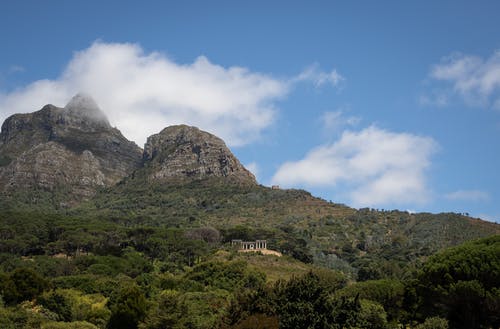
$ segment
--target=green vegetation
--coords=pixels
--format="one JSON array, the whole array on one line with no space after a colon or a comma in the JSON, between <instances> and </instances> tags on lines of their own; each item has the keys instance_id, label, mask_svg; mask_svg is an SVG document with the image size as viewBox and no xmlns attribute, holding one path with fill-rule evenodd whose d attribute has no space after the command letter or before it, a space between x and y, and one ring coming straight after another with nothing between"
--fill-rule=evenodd
<instances>
[{"instance_id":1,"label":"green vegetation","mask_svg":"<svg viewBox=\"0 0 500 329\"><path fill-rule=\"evenodd\" d=\"M363 328L449 328L496 328L500 326L500 245L499 226L456 214L412 214L400 211L356 210L314 198L306 192L297 190L273 190L258 186L234 185L215 180L197 181L180 185L145 185L137 176L101 193L77 207L53 206L61 200L45 191L0 201L0 328ZM237 252L230 247L230 239L267 239L269 248L281 252L283 257Z\"/></svg>"},{"instance_id":2,"label":"green vegetation","mask_svg":"<svg viewBox=\"0 0 500 329\"><path fill-rule=\"evenodd\" d=\"M88 218L104 218L127 227L140 225L152 227L163 226L185 228L213 227L220 231L225 243L235 238L246 239L267 239L269 248L279 251L300 261L348 273L352 279L367 280L388 278L403 279L411 275L427 257L444 248L457 245L466 241L500 233L500 225L485 222L454 213L432 214L411 214L407 212L366 209L357 210L316 198L301 190L273 190L262 186L230 184L224 180L215 178L168 184L155 184L147 181L144 171L139 171L118 185L102 191L91 200L68 212L73 216Z\"/></svg>"},{"instance_id":3,"label":"green vegetation","mask_svg":"<svg viewBox=\"0 0 500 329\"><path fill-rule=\"evenodd\" d=\"M453 328L466 328L489 327L498 328L500 324L500 235L480 240L469 242L457 247L449 249L430 258L418 275L417 292L422 299L420 311L425 315L431 314L448 318Z\"/></svg>"},{"instance_id":4,"label":"green vegetation","mask_svg":"<svg viewBox=\"0 0 500 329\"><path fill-rule=\"evenodd\" d=\"M500 235L474 241L440 252L424 261L420 269L411 271L405 279L391 278L355 282L350 271L340 272L302 262L290 256L279 257L235 252L224 241L232 237L254 238L255 229L243 226L219 230L212 227L176 228L165 226L128 225L97 218L86 221L68 215L3 212L2 217L0 267L0 327L5 328L251 328L257 326L268 328L394 328L401 325L430 328L494 328L499 326L500 302ZM272 230L260 229L272 239Z\"/></svg>"}]
</instances>

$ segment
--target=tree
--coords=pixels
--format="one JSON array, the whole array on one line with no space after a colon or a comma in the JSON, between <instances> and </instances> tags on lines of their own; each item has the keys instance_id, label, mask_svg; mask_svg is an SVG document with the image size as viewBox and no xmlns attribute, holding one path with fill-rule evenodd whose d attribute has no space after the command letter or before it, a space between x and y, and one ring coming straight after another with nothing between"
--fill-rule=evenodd
<instances>
[{"instance_id":1,"label":"tree","mask_svg":"<svg viewBox=\"0 0 500 329\"><path fill-rule=\"evenodd\" d=\"M67 321L67 322L72 320L72 316L71 307L66 297L63 295L55 291L51 291L53 292L43 294L37 299L38 304L42 305L49 310L57 314L58 316L58 320L63 321Z\"/></svg>"},{"instance_id":2,"label":"tree","mask_svg":"<svg viewBox=\"0 0 500 329\"><path fill-rule=\"evenodd\" d=\"M202 240L210 244L215 244L221 241L221 236L220 232L216 229L212 227L200 227L202 228L197 228L189 230L185 233L186 238L196 240Z\"/></svg>"},{"instance_id":3,"label":"tree","mask_svg":"<svg viewBox=\"0 0 500 329\"><path fill-rule=\"evenodd\" d=\"M360 302L361 307L358 316L358 324L359 328L376 329L382 329L387 328L387 315L385 311L383 306L376 302L369 300L362 299Z\"/></svg>"},{"instance_id":4,"label":"tree","mask_svg":"<svg viewBox=\"0 0 500 329\"><path fill-rule=\"evenodd\" d=\"M448 321L445 319L438 317L433 317L425 319L425 322L416 326L415 329L448 329Z\"/></svg>"},{"instance_id":5,"label":"tree","mask_svg":"<svg viewBox=\"0 0 500 329\"><path fill-rule=\"evenodd\" d=\"M355 283L340 290L336 293L338 296L353 297L358 295L362 299L374 301L383 306L388 315L389 321L399 321L402 312L405 295L405 287L402 282L395 280L385 280L374 280Z\"/></svg>"},{"instance_id":6,"label":"tree","mask_svg":"<svg viewBox=\"0 0 500 329\"><path fill-rule=\"evenodd\" d=\"M145 318L147 310L147 302L145 296L141 290L135 284L126 286L120 290L115 298L111 302L111 317L108 324L108 329L138 329L138 323Z\"/></svg>"},{"instance_id":7,"label":"tree","mask_svg":"<svg viewBox=\"0 0 500 329\"><path fill-rule=\"evenodd\" d=\"M312 272L309 272L301 277L294 277L287 282L278 281L275 286L276 301L277 307L276 312L279 317L280 328L329 328L334 321L332 317L333 311L333 305L329 300L327 291L321 285L320 277Z\"/></svg>"},{"instance_id":8,"label":"tree","mask_svg":"<svg viewBox=\"0 0 500 329\"><path fill-rule=\"evenodd\" d=\"M18 303L25 300L30 300L36 297L49 288L49 283L40 275L31 269L25 268L18 268L9 275L6 281L2 283L2 293L4 296L6 302L11 303Z\"/></svg>"},{"instance_id":9,"label":"tree","mask_svg":"<svg viewBox=\"0 0 500 329\"><path fill-rule=\"evenodd\" d=\"M423 318L434 316L446 317L453 328L484 328L492 327L496 328L500 326L500 236L495 236L466 243L456 247L448 249L430 258L418 275L417 293L421 299L419 311Z\"/></svg>"}]
</instances>

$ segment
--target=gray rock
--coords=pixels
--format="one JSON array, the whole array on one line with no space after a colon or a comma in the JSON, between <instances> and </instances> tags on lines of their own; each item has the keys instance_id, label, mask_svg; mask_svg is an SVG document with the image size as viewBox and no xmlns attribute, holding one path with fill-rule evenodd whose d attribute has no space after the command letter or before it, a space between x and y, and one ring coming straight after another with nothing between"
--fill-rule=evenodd
<instances>
[{"instance_id":1,"label":"gray rock","mask_svg":"<svg viewBox=\"0 0 500 329\"><path fill-rule=\"evenodd\" d=\"M174 179L200 179L212 177L225 177L237 182L244 183L256 184L255 178L238 160L231 152L220 138L194 127L183 125L166 127L160 133L150 136L145 145L143 157L147 170L148 180L153 181L166 181Z\"/></svg>"},{"instance_id":2,"label":"gray rock","mask_svg":"<svg viewBox=\"0 0 500 329\"><path fill-rule=\"evenodd\" d=\"M4 121L0 135L0 190L7 191L40 188L51 191L63 189L68 191L67 195L68 201L85 199L93 195L97 188L114 184L141 166L142 151L136 144L126 139L118 129L111 127L105 115L90 97L79 94L74 97L65 108L59 108L52 105L47 105L37 112L24 114L15 114Z\"/></svg>"},{"instance_id":3,"label":"gray rock","mask_svg":"<svg viewBox=\"0 0 500 329\"><path fill-rule=\"evenodd\" d=\"M159 133L149 137L143 151L134 143L126 139L118 129L111 127L105 115L90 96L78 94L63 108L47 105L37 112L11 115L3 124L0 136L0 193L12 195L18 192L45 191L58 196L57 202L71 205L92 197L99 188L111 186L128 176L134 177L138 176L147 178L144 184L156 182L164 183L216 177L232 182L248 184L256 184L255 177L245 169L220 138L196 128L183 125L167 127ZM141 175L134 175L137 170Z\"/></svg>"}]
</instances>

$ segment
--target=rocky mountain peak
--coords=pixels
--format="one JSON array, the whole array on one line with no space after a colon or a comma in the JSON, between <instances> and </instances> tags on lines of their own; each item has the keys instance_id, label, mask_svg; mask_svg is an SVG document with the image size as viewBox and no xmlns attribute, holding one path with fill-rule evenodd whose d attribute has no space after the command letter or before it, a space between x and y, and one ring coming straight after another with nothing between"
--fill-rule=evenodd
<instances>
[{"instance_id":1,"label":"rocky mountain peak","mask_svg":"<svg viewBox=\"0 0 500 329\"><path fill-rule=\"evenodd\" d=\"M99 187L110 186L127 176L141 165L142 150L134 143L126 139L118 129L111 127L105 115L89 95L79 94L72 98L63 109L49 104L34 113L13 114L3 123L0 135L0 192L42 190L57 193L61 189L70 192L65 192L68 200L79 200L92 196Z\"/></svg>"},{"instance_id":2,"label":"rocky mountain peak","mask_svg":"<svg viewBox=\"0 0 500 329\"><path fill-rule=\"evenodd\" d=\"M238 182L256 184L255 178L239 161L226 146L223 140L209 133L188 125L178 125L165 128L160 133L150 136L145 145L143 156L150 180L190 179L199 179L213 177L226 177Z\"/></svg>"},{"instance_id":3,"label":"rocky mountain peak","mask_svg":"<svg viewBox=\"0 0 500 329\"><path fill-rule=\"evenodd\" d=\"M64 108L68 116L73 117L84 119L92 122L101 123L109 127L109 122L106 116L99 107L95 101L90 95L83 93L79 93L74 96L71 99Z\"/></svg>"},{"instance_id":4,"label":"rocky mountain peak","mask_svg":"<svg viewBox=\"0 0 500 329\"><path fill-rule=\"evenodd\" d=\"M126 177L144 177L146 184L155 182L168 183L181 182L215 177L240 184L256 184L255 178L238 160L220 138L194 127L183 125L167 127L159 133L149 137L143 151L134 143L126 139L118 129L111 127L104 113L90 96L85 94L76 94L63 109L49 104L37 112L11 115L4 123L0 135L0 194L11 195L20 191L29 195L42 191L48 195L56 202L56 198L66 204L73 204L92 197L99 188L112 186Z\"/></svg>"}]
</instances>

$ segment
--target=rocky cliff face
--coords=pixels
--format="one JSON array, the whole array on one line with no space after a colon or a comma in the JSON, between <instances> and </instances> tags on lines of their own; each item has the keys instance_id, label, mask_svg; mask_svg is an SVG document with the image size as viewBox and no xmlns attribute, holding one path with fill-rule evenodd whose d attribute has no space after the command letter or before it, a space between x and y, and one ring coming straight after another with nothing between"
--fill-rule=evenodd
<instances>
[{"instance_id":1,"label":"rocky cliff face","mask_svg":"<svg viewBox=\"0 0 500 329\"><path fill-rule=\"evenodd\" d=\"M50 191L62 188L69 191L67 196L70 201L92 196L98 187L112 185L138 168L141 164L142 150L134 143L127 140L116 128L112 128L104 114L89 96L78 94L63 109L51 105L47 105L37 112L25 114L16 114L10 117L4 122L0 135L0 190L5 192L39 188Z\"/></svg>"},{"instance_id":2,"label":"rocky cliff face","mask_svg":"<svg viewBox=\"0 0 500 329\"><path fill-rule=\"evenodd\" d=\"M0 193L11 196L16 192L45 191L53 196L58 195L58 202L73 204L93 196L99 187L111 186L129 175L146 178L141 184L158 182L165 183L216 177L242 184L256 184L255 177L245 169L220 138L193 127L183 125L168 127L159 133L149 137L143 151L134 143L127 140L118 129L111 127L105 115L89 96L78 94L63 108L47 105L37 112L11 115L3 124L0 136Z\"/></svg>"},{"instance_id":3,"label":"rocky cliff face","mask_svg":"<svg viewBox=\"0 0 500 329\"><path fill-rule=\"evenodd\" d=\"M166 181L173 180L198 179L214 177L225 177L234 182L256 184L255 177L246 169L242 166L238 159L234 156L221 139L209 133L202 131L197 128L184 125L167 127L159 133L149 137L145 145L143 157L148 180L153 181Z\"/></svg>"}]
</instances>

